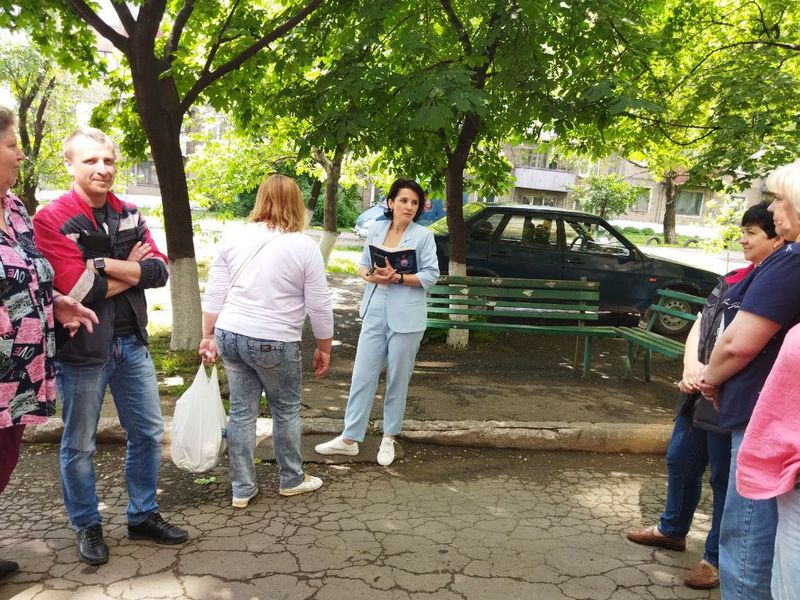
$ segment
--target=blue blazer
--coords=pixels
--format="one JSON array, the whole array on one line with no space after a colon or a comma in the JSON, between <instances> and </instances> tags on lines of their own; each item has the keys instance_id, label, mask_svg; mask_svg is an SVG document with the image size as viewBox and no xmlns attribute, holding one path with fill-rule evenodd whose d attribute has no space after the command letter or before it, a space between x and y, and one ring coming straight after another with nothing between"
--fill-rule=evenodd
<instances>
[{"instance_id":1,"label":"blue blazer","mask_svg":"<svg viewBox=\"0 0 800 600\"><path fill-rule=\"evenodd\" d=\"M399 245L402 247L415 248L417 253L418 269L417 275L423 287L419 288L403 285L389 284L388 289L388 325L391 330L400 333L408 333L426 330L427 315L425 291L436 283L440 274L436 253L436 248L433 233L427 228L412 222L405 231ZM368 248L369 244L383 245L386 236L391 225L391 220L381 220L374 223L369 230L360 262L360 266L371 267L371 260ZM359 313L362 319L366 313L371 299L377 287L375 283L367 283Z\"/></svg>"}]
</instances>

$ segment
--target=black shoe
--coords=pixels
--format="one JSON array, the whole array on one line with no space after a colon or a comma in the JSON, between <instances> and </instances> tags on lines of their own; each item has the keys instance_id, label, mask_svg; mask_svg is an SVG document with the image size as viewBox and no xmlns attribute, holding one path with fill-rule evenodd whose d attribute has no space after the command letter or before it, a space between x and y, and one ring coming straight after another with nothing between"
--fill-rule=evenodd
<instances>
[{"instance_id":1,"label":"black shoe","mask_svg":"<svg viewBox=\"0 0 800 600\"><path fill-rule=\"evenodd\" d=\"M91 565L100 565L108 562L109 558L108 548L103 539L103 533L101 525L97 524L78 532L77 539L80 560Z\"/></svg>"},{"instance_id":2,"label":"black shoe","mask_svg":"<svg viewBox=\"0 0 800 600\"><path fill-rule=\"evenodd\" d=\"M179 544L185 542L188 538L188 533L184 530L170 524L165 521L158 512L149 514L143 522L137 525L128 525L128 539L149 540L162 544Z\"/></svg>"},{"instance_id":3,"label":"black shoe","mask_svg":"<svg viewBox=\"0 0 800 600\"><path fill-rule=\"evenodd\" d=\"M13 574L19 570L19 566L17 562L6 560L0 560L0 578Z\"/></svg>"}]
</instances>

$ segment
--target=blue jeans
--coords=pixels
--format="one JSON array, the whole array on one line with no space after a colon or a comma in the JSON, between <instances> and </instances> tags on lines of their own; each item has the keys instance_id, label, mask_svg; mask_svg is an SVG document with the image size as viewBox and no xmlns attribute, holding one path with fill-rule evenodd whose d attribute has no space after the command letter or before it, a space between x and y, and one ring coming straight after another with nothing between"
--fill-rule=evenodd
<instances>
[{"instance_id":1,"label":"blue jeans","mask_svg":"<svg viewBox=\"0 0 800 600\"><path fill-rule=\"evenodd\" d=\"M256 439L256 424L262 390L265 394L273 420L273 446L279 470L280 489L290 488L301 484L304 480L301 446L301 383L302 371L300 343L258 339L217 328L214 337L227 374L230 393L230 411L227 433L229 465L233 496L241 498L251 496L257 485L254 462Z\"/></svg>"},{"instance_id":2,"label":"blue jeans","mask_svg":"<svg viewBox=\"0 0 800 600\"><path fill-rule=\"evenodd\" d=\"M406 404L409 383L413 372L416 356L424 331L400 333L391 330L388 325L386 298L389 290L378 288L374 292L362 323L353 370L351 384L345 415L342 437L361 442L365 436L382 369L386 366L386 388L383 411L384 420L383 427L385 435L394 436L401 431Z\"/></svg>"},{"instance_id":3,"label":"blue jeans","mask_svg":"<svg viewBox=\"0 0 800 600\"><path fill-rule=\"evenodd\" d=\"M660 532L667 536L682 539L688 534L701 495L705 466L710 465L710 483L713 494L713 507L711 527L707 536L703 558L714 566L719 565L719 532L727 490L731 456L731 436L693 427L691 415L682 413L677 416L667 453L668 473L667 501L658 526Z\"/></svg>"},{"instance_id":4,"label":"blue jeans","mask_svg":"<svg viewBox=\"0 0 800 600\"><path fill-rule=\"evenodd\" d=\"M60 463L63 494L66 509L73 527L78 531L100 523L93 457L96 450L96 432L106 387L110 387L121 424L127 435L125 470L129 501L127 512L128 523L136 526L150 514L157 511L156 490L161 458L164 423L162 416L155 370L147 347L135 336L113 339L109 361L102 367L85 368L57 362L57 385L63 408L64 431L61 443Z\"/></svg>"},{"instance_id":5,"label":"blue jeans","mask_svg":"<svg viewBox=\"0 0 800 600\"><path fill-rule=\"evenodd\" d=\"M778 510L778 523L776 536L771 589L775 600L800 600L800 487L782 495L777 498Z\"/></svg>"},{"instance_id":6,"label":"blue jeans","mask_svg":"<svg viewBox=\"0 0 800 600\"><path fill-rule=\"evenodd\" d=\"M739 495L734 484L736 475L736 459L744 434L744 430L739 430L732 433L732 447L731 466L729 479L731 483L728 489L721 527L720 544L720 587L722 600L772 600L770 588L775 538L778 517L776 499L762 500L750 500Z\"/></svg>"}]
</instances>

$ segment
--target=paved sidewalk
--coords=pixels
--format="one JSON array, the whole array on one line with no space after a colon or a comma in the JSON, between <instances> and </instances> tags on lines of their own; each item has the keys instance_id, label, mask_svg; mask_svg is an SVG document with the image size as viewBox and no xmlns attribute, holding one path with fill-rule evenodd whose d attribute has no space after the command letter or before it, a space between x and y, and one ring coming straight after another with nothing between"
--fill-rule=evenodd
<instances>
[{"instance_id":1,"label":"paved sidewalk","mask_svg":"<svg viewBox=\"0 0 800 600\"><path fill-rule=\"evenodd\" d=\"M276 495L276 465L268 460L256 466L262 492L246 510L231 509L227 463L206 474L217 479L204 485L193 483L198 476L178 471L172 464L164 462L159 499L164 516L190 531L191 541L177 548L126 540L122 447L102 446L97 455L99 496L112 558L107 565L93 568L78 562L73 534L67 525L57 482L57 447L28 445L10 486L0 499L0 557L19 560L22 572L2 581L0 600L135 600L139 599L324 600L478 600L515 599L548 600L719 599L718 592L694 591L682 585L681 577L699 558L710 515L708 498L703 499L686 553L672 552L632 544L623 537L626 526L652 523L662 507L665 481L663 459L652 457L441 448L404 442L405 456L388 469L374 464L374 439L357 465L335 461L307 465L308 472L321 476L326 483L319 492L286 499ZM305 457L314 458L311 448L322 436L306 436Z\"/></svg>"}]
</instances>

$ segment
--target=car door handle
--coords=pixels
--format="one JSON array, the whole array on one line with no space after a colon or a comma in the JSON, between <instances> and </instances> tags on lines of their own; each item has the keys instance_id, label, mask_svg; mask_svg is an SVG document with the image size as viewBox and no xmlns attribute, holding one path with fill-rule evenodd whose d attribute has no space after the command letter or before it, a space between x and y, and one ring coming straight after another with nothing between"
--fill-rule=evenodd
<instances>
[{"instance_id":1,"label":"car door handle","mask_svg":"<svg viewBox=\"0 0 800 600\"><path fill-rule=\"evenodd\" d=\"M496 250L492 253L496 256L498 256L507 257L511 255L510 251L505 250Z\"/></svg>"},{"instance_id":2,"label":"car door handle","mask_svg":"<svg viewBox=\"0 0 800 600\"><path fill-rule=\"evenodd\" d=\"M580 257L574 256L576 257L568 257L566 260L567 263L581 264L585 261Z\"/></svg>"}]
</instances>

